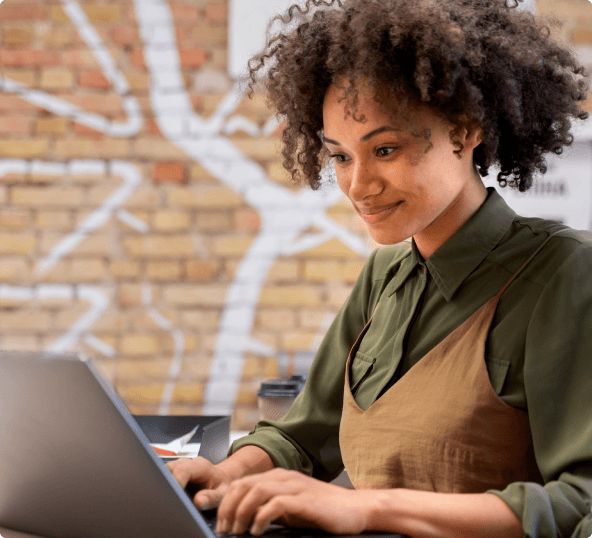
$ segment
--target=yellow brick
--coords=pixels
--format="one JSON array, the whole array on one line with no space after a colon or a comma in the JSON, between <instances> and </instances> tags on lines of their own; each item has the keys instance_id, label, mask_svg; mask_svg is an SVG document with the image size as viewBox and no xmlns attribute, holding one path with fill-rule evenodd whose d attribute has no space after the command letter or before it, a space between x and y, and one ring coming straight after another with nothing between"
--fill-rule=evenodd
<instances>
[{"instance_id":1,"label":"yellow brick","mask_svg":"<svg viewBox=\"0 0 592 538\"><path fill-rule=\"evenodd\" d=\"M36 132L39 134L57 134L62 135L66 133L68 122L65 118L55 117L44 117L36 120Z\"/></svg>"},{"instance_id":2,"label":"yellow brick","mask_svg":"<svg viewBox=\"0 0 592 538\"><path fill-rule=\"evenodd\" d=\"M73 282L93 282L105 279L105 262L100 259L75 259L71 261L69 280Z\"/></svg>"},{"instance_id":3,"label":"yellow brick","mask_svg":"<svg viewBox=\"0 0 592 538\"><path fill-rule=\"evenodd\" d=\"M257 403L257 391L261 383L242 382L236 398L236 404L253 403Z\"/></svg>"},{"instance_id":4,"label":"yellow brick","mask_svg":"<svg viewBox=\"0 0 592 538\"><path fill-rule=\"evenodd\" d=\"M216 284L207 285L193 284L190 285L182 284L166 286L164 292L164 300L168 303L178 306L223 306L225 302L226 294L228 286Z\"/></svg>"},{"instance_id":5,"label":"yellow brick","mask_svg":"<svg viewBox=\"0 0 592 538\"><path fill-rule=\"evenodd\" d=\"M296 184L292 181L290 173L286 170L280 162L271 162L267 168L267 172L268 178L277 183L287 186L292 186Z\"/></svg>"},{"instance_id":6,"label":"yellow brick","mask_svg":"<svg viewBox=\"0 0 592 538\"><path fill-rule=\"evenodd\" d=\"M268 286L263 289L260 298L260 304L266 306L289 306L293 307L302 306L316 306L321 304L321 296L317 289L309 286Z\"/></svg>"},{"instance_id":7,"label":"yellow brick","mask_svg":"<svg viewBox=\"0 0 592 538\"><path fill-rule=\"evenodd\" d=\"M269 358L265 360L264 369L264 377L267 379L272 379L280 377L279 365L278 360Z\"/></svg>"},{"instance_id":8,"label":"yellow brick","mask_svg":"<svg viewBox=\"0 0 592 538\"><path fill-rule=\"evenodd\" d=\"M181 402L200 403L203 401L204 388L202 383L178 383L174 389L171 401L177 403Z\"/></svg>"},{"instance_id":9,"label":"yellow brick","mask_svg":"<svg viewBox=\"0 0 592 538\"><path fill-rule=\"evenodd\" d=\"M294 328L296 320L295 312L290 309L261 309L257 316L259 324L266 329L277 329L284 330Z\"/></svg>"},{"instance_id":10,"label":"yellow brick","mask_svg":"<svg viewBox=\"0 0 592 538\"><path fill-rule=\"evenodd\" d=\"M181 311L181 322L183 326L190 329L209 330L213 330L219 328L220 316L219 312L213 311L209 311L201 309L197 310L184 310Z\"/></svg>"},{"instance_id":11,"label":"yellow brick","mask_svg":"<svg viewBox=\"0 0 592 538\"><path fill-rule=\"evenodd\" d=\"M201 208L212 209L217 208L221 209L241 207L244 203L241 197L229 188L222 186L205 185L194 185L186 187L170 189L167 193L167 206L177 206L187 208Z\"/></svg>"},{"instance_id":12,"label":"yellow brick","mask_svg":"<svg viewBox=\"0 0 592 538\"><path fill-rule=\"evenodd\" d=\"M32 351L41 350L40 342L36 336L22 336L10 335L4 337L0 340L2 349L6 351L10 350L13 351Z\"/></svg>"},{"instance_id":13,"label":"yellow brick","mask_svg":"<svg viewBox=\"0 0 592 538\"><path fill-rule=\"evenodd\" d=\"M160 205L162 189L158 188L139 186L125 203L125 207L130 208L153 208Z\"/></svg>"},{"instance_id":14,"label":"yellow brick","mask_svg":"<svg viewBox=\"0 0 592 538\"><path fill-rule=\"evenodd\" d=\"M213 239L213 253L218 256L242 256L249 247L253 240L253 236L235 235Z\"/></svg>"},{"instance_id":15,"label":"yellow brick","mask_svg":"<svg viewBox=\"0 0 592 538\"><path fill-rule=\"evenodd\" d=\"M131 284L126 283L118 285L117 296L117 304L122 308L127 308L141 306L143 305L142 296L142 292L143 286L140 284Z\"/></svg>"},{"instance_id":16,"label":"yellow brick","mask_svg":"<svg viewBox=\"0 0 592 538\"><path fill-rule=\"evenodd\" d=\"M119 381L150 379L162 380L167 378L171 360L158 358L160 359L121 359L117 360L116 371L116 376Z\"/></svg>"},{"instance_id":17,"label":"yellow brick","mask_svg":"<svg viewBox=\"0 0 592 538\"><path fill-rule=\"evenodd\" d=\"M26 158L41 157L39 158L46 157L49 147L48 140L44 139L25 140L3 139L0 142L0 157Z\"/></svg>"},{"instance_id":18,"label":"yellow brick","mask_svg":"<svg viewBox=\"0 0 592 538\"><path fill-rule=\"evenodd\" d=\"M49 230L64 231L72 228L72 219L70 213L65 211L38 211L35 224L39 229Z\"/></svg>"},{"instance_id":19,"label":"yellow brick","mask_svg":"<svg viewBox=\"0 0 592 538\"><path fill-rule=\"evenodd\" d=\"M135 311L131 317L132 329L137 332L159 331L163 331L162 327L155 320L151 313L145 309L141 310ZM166 310L161 308L157 308L159 315L171 322L174 326L178 326L179 312L176 310ZM169 333L165 332L163 337L168 338Z\"/></svg>"},{"instance_id":20,"label":"yellow brick","mask_svg":"<svg viewBox=\"0 0 592 538\"><path fill-rule=\"evenodd\" d=\"M110 261L109 270L114 277L119 278L137 278L140 272L140 268L139 264L135 262L121 261Z\"/></svg>"},{"instance_id":21,"label":"yellow brick","mask_svg":"<svg viewBox=\"0 0 592 538\"><path fill-rule=\"evenodd\" d=\"M301 327L311 329L319 329L325 324L328 317L333 318L336 313L328 311L324 309L303 309L298 312L299 323Z\"/></svg>"},{"instance_id":22,"label":"yellow brick","mask_svg":"<svg viewBox=\"0 0 592 538\"><path fill-rule=\"evenodd\" d=\"M48 45L51 47L62 47L71 44L74 40L74 30L68 27L57 27L51 26L47 28L43 28L39 35L39 38L42 44Z\"/></svg>"},{"instance_id":23,"label":"yellow brick","mask_svg":"<svg viewBox=\"0 0 592 538\"><path fill-rule=\"evenodd\" d=\"M298 331L294 332L287 332L282 335L281 344L282 349L289 351L309 351L314 338L317 333L313 331Z\"/></svg>"},{"instance_id":24,"label":"yellow brick","mask_svg":"<svg viewBox=\"0 0 592 538\"><path fill-rule=\"evenodd\" d=\"M7 187L3 186L0 186L0 204L6 204L7 202L8 196L7 192L8 193Z\"/></svg>"},{"instance_id":25,"label":"yellow brick","mask_svg":"<svg viewBox=\"0 0 592 538\"><path fill-rule=\"evenodd\" d=\"M116 305L111 305L104 313L101 317L92 327L92 333L99 338L106 341L110 339L114 333L128 332L129 326L128 311L124 312L118 309ZM113 342L114 347L117 342Z\"/></svg>"},{"instance_id":26,"label":"yellow brick","mask_svg":"<svg viewBox=\"0 0 592 538\"><path fill-rule=\"evenodd\" d=\"M277 159L278 155L280 155L281 147L280 143L277 139L269 138L255 138L249 137L247 138L233 138L232 141L239 150L247 157L259 160L268 160Z\"/></svg>"},{"instance_id":27,"label":"yellow brick","mask_svg":"<svg viewBox=\"0 0 592 538\"><path fill-rule=\"evenodd\" d=\"M27 229L31 223L30 213L28 211L20 210L0 209L0 229L15 231L21 231Z\"/></svg>"},{"instance_id":28,"label":"yellow brick","mask_svg":"<svg viewBox=\"0 0 592 538\"><path fill-rule=\"evenodd\" d=\"M123 247L132 257L159 258L169 258L190 257L196 254L195 244L191 235L148 235L139 237L128 237L123 240Z\"/></svg>"},{"instance_id":29,"label":"yellow brick","mask_svg":"<svg viewBox=\"0 0 592 538\"><path fill-rule=\"evenodd\" d=\"M71 70L63 68L46 68L41 71L40 85L42 89L49 90L66 90L71 88L74 82L74 75Z\"/></svg>"},{"instance_id":30,"label":"yellow brick","mask_svg":"<svg viewBox=\"0 0 592 538\"><path fill-rule=\"evenodd\" d=\"M64 207L77 208L83 203L84 197L84 191L80 188L65 187L57 186L46 187L26 186L20 187L14 186L11 193L12 204L15 205L29 207L37 207L45 209L52 206L57 207Z\"/></svg>"},{"instance_id":31,"label":"yellow brick","mask_svg":"<svg viewBox=\"0 0 592 538\"><path fill-rule=\"evenodd\" d=\"M131 142L124 138L112 139L106 138L102 139L82 138L76 139L57 139L55 145L54 156L59 159L82 158L129 158L131 151Z\"/></svg>"},{"instance_id":32,"label":"yellow brick","mask_svg":"<svg viewBox=\"0 0 592 538\"><path fill-rule=\"evenodd\" d=\"M29 277L30 270L29 263L25 258L19 257L14 257L8 258L4 255L0 264L0 282L3 282L11 284L20 283L26 281Z\"/></svg>"},{"instance_id":33,"label":"yellow brick","mask_svg":"<svg viewBox=\"0 0 592 538\"><path fill-rule=\"evenodd\" d=\"M74 303L69 305L65 305L55 314L52 325L52 330L66 331L90 309L87 303Z\"/></svg>"},{"instance_id":34,"label":"yellow brick","mask_svg":"<svg viewBox=\"0 0 592 538\"><path fill-rule=\"evenodd\" d=\"M181 276L181 264L177 262L149 262L146 267L146 274L149 279L158 281L161 280L178 280Z\"/></svg>"},{"instance_id":35,"label":"yellow brick","mask_svg":"<svg viewBox=\"0 0 592 538\"><path fill-rule=\"evenodd\" d=\"M215 183L215 179L207 170L197 163L192 163L189 167L188 181L192 183L202 182L206 182Z\"/></svg>"},{"instance_id":36,"label":"yellow brick","mask_svg":"<svg viewBox=\"0 0 592 538\"><path fill-rule=\"evenodd\" d=\"M182 364L180 377L184 380L197 380L207 382L209 378L209 359L200 354L198 355L184 354Z\"/></svg>"},{"instance_id":37,"label":"yellow brick","mask_svg":"<svg viewBox=\"0 0 592 538\"><path fill-rule=\"evenodd\" d=\"M117 382L117 391L126 402L153 403L159 403L165 386L161 383L152 383L144 385L135 385L127 386Z\"/></svg>"},{"instance_id":38,"label":"yellow brick","mask_svg":"<svg viewBox=\"0 0 592 538\"><path fill-rule=\"evenodd\" d=\"M321 257L355 258L359 257L359 255L337 239L331 239L325 243L314 248L300 253L297 255L300 257L314 257L323 258Z\"/></svg>"},{"instance_id":39,"label":"yellow brick","mask_svg":"<svg viewBox=\"0 0 592 538\"><path fill-rule=\"evenodd\" d=\"M339 281L343 279L343 263L332 261L306 261L304 267L304 275L307 280L318 282L322 282Z\"/></svg>"},{"instance_id":40,"label":"yellow brick","mask_svg":"<svg viewBox=\"0 0 592 538\"><path fill-rule=\"evenodd\" d=\"M199 337L189 334L183 334L184 346L184 353L193 353L197 351L200 343ZM167 355L173 356L176 350L175 347L175 342L171 336L168 333L164 338L162 342L162 351Z\"/></svg>"},{"instance_id":41,"label":"yellow brick","mask_svg":"<svg viewBox=\"0 0 592 538\"><path fill-rule=\"evenodd\" d=\"M186 230L190 225L190 218L189 214L185 213L170 211L158 211L154 217L154 228L158 231L169 231Z\"/></svg>"},{"instance_id":42,"label":"yellow brick","mask_svg":"<svg viewBox=\"0 0 592 538\"><path fill-rule=\"evenodd\" d=\"M135 155L139 157L157 160L178 160L185 161L187 158L187 154L168 140L160 137L149 137L139 137L134 140Z\"/></svg>"},{"instance_id":43,"label":"yellow brick","mask_svg":"<svg viewBox=\"0 0 592 538\"><path fill-rule=\"evenodd\" d=\"M126 69L126 78L130 87L131 93L147 93L150 89L150 78L148 74L135 71L131 69Z\"/></svg>"},{"instance_id":44,"label":"yellow brick","mask_svg":"<svg viewBox=\"0 0 592 538\"><path fill-rule=\"evenodd\" d=\"M51 317L48 312L27 310L15 310L17 311L0 312L0 326L4 332L35 333L44 331L48 331L51 327Z\"/></svg>"},{"instance_id":45,"label":"yellow brick","mask_svg":"<svg viewBox=\"0 0 592 538\"><path fill-rule=\"evenodd\" d=\"M349 296L351 292L352 286L336 286L331 289L329 293L329 304L337 308L341 308L345 301Z\"/></svg>"},{"instance_id":46,"label":"yellow brick","mask_svg":"<svg viewBox=\"0 0 592 538\"><path fill-rule=\"evenodd\" d=\"M120 6L115 4L103 4L99 5L90 5L82 6L90 22L118 22L120 19ZM54 22L69 22L70 20L61 6L52 6L51 11L51 17Z\"/></svg>"},{"instance_id":47,"label":"yellow brick","mask_svg":"<svg viewBox=\"0 0 592 538\"><path fill-rule=\"evenodd\" d=\"M263 359L259 357L245 356L243 363L242 376L243 379L246 379L254 377L258 377L261 375Z\"/></svg>"},{"instance_id":48,"label":"yellow brick","mask_svg":"<svg viewBox=\"0 0 592 538\"><path fill-rule=\"evenodd\" d=\"M207 231L225 231L232 228L232 224L230 216L226 213L209 211L200 211L196 217L196 226L198 230Z\"/></svg>"},{"instance_id":49,"label":"yellow brick","mask_svg":"<svg viewBox=\"0 0 592 538\"><path fill-rule=\"evenodd\" d=\"M113 245L111 236L104 232L87 235L76 247L71 254L102 256L110 256ZM48 232L41 234L41 243L40 250L43 255L48 254L53 247L64 238L64 234L59 234Z\"/></svg>"},{"instance_id":50,"label":"yellow brick","mask_svg":"<svg viewBox=\"0 0 592 538\"><path fill-rule=\"evenodd\" d=\"M185 269L185 279L191 281L208 281L215 277L218 272L220 267L220 263L216 261L190 260L186 262Z\"/></svg>"},{"instance_id":51,"label":"yellow brick","mask_svg":"<svg viewBox=\"0 0 592 538\"><path fill-rule=\"evenodd\" d=\"M32 29L26 28L6 28L3 33L3 43L6 45L27 45L31 43L33 39L33 33Z\"/></svg>"},{"instance_id":52,"label":"yellow brick","mask_svg":"<svg viewBox=\"0 0 592 538\"><path fill-rule=\"evenodd\" d=\"M30 87L34 85L36 80L36 75L35 70L29 69L3 69L3 76L9 79L20 83Z\"/></svg>"},{"instance_id":53,"label":"yellow brick","mask_svg":"<svg viewBox=\"0 0 592 538\"><path fill-rule=\"evenodd\" d=\"M146 355L155 355L159 350L159 339L156 337L151 335L135 334L129 335L129 334L122 337L120 345L120 352L125 355L131 355L135 356Z\"/></svg>"},{"instance_id":54,"label":"yellow brick","mask_svg":"<svg viewBox=\"0 0 592 538\"><path fill-rule=\"evenodd\" d=\"M270 112L266 102L266 98L263 92L258 91L254 93L252 97L245 96L239 105L236 110L236 114L242 114L249 116L256 114L265 113L270 117Z\"/></svg>"},{"instance_id":55,"label":"yellow brick","mask_svg":"<svg viewBox=\"0 0 592 538\"><path fill-rule=\"evenodd\" d=\"M13 254L29 254L33 252L35 248L36 240L35 235L31 234L20 234L0 233L0 255Z\"/></svg>"}]
</instances>

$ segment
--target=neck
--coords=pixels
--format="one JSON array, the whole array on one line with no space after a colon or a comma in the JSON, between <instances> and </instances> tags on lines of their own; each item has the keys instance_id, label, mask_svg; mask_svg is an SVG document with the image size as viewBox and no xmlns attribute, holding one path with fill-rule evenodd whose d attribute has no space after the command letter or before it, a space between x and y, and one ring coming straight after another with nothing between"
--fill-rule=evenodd
<instances>
[{"instance_id":1,"label":"neck","mask_svg":"<svg viewBox=\"0 0 592 538\"><path fill-rule=\"evenodd\" d=\"M480 178L478 178L478 182L473 182L470 188L463 190L443 212L438 217L435 221L413 237L419 252L425 261L442 245L460 229L480 207L487 197L487 191Z\"/></svg>"}]
</instances>

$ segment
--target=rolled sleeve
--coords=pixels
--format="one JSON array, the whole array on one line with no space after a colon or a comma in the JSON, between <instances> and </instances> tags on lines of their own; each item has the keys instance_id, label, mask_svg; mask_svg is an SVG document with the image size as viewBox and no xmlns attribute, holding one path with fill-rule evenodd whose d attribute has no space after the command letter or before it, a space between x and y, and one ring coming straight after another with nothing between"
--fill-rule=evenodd
<instances>
[{"instance_id":1,"label":"rolled sleeve","mask_svg":"<svg viewBox=\"0 0 592 538\"><path fill-rule=\"evenodd\" d=\"M504 500L522 521L525 536L533 538L549 538L575 536L590 536L590 510L592 495L592 246L583 243L567 258L542 291L528 326L524 372L524 382L536 460L545 485L533 483L512 483L504 491L490 491Z\"/></svg>"}]
</instances>

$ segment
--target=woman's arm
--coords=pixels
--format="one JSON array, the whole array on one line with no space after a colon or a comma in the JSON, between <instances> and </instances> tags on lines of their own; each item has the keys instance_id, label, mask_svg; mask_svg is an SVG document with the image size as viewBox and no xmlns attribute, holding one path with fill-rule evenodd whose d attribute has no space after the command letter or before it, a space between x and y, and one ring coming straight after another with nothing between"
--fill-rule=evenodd
<instances>
[{"instance_id":1,"label":"woman's arm","mask_svg":"<svg viewBox=\"0 0 592 538\"><path fill-rule=\"evenodd\" d=\"M407 534L415 538L500 538L523 538L521 521L501 499L491 494L448 494L402 489L380 490L352 490L325 483L293 471L276 469L270 472L245 478L232 483L223 499L218 511L218 532L244 533L248 529L255 535L261 534L269 523L278 520L291 526L317 527L336 534L356 534L367 531L378 531Z\"/></svg>"}]
</instances>

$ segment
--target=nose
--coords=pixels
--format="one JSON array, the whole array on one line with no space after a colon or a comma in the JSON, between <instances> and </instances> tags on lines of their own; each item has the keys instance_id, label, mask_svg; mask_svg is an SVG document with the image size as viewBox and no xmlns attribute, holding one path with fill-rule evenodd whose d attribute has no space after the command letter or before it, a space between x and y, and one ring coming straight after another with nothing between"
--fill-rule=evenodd
<instances>
[{"instance_id":1,"label":"nose","mask_svg":"<svg viewBox=\"0 0 592 538\"><path fill-rule=\"evenodd\" d=\"M347 194L350 199L358 202L362 201L366 198L380 194L384 187L383 179L375 168L369 164L362 161L357 161L352 168L349 180L349 188Z\"/></svg>"}]
</instances>

